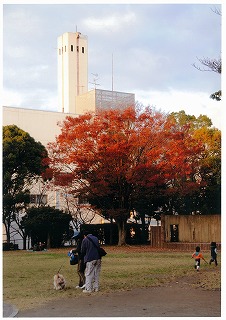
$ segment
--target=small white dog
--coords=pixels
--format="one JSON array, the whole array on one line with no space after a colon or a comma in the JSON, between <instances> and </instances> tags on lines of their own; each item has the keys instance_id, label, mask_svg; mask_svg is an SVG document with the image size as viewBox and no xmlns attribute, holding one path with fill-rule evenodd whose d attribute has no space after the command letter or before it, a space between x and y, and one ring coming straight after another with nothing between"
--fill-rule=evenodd
<instances>
[{"instance_id":1,"label":"small white dog","mask_svg":"<svg viewBox=\"0 0 226 320\"><path fill-rule=\"evenodd\" d=\"M54 283L54 289L59 290L64 289L66 285L66 283L65 279L62 274L56 273L58 274L54 275L54 280L53 285Z\"/></svg>"}]
</instances>

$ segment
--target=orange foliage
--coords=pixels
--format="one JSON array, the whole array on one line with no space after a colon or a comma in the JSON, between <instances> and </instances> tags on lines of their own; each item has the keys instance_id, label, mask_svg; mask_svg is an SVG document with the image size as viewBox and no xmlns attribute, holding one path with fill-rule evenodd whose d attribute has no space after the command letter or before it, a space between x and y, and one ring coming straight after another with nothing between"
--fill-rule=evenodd
<instances>
[{"instance_id":1,"label":"orange foliage","mask_svg":"<svg viewBox=\"0 0 226 320\"><path fill-rule=\"evenodd\" d=\"M107 196L112 197L111 209L127 210L128 214L132 204L132 194L134 190L139 190L139 186L146 187L166 186L172 192L178 188L188 193L198 187L195 178L198 174L199 162L199 155L203 148L202 144L193 138L187 126L179 128L174 121L162 113L154 111L149 107L140 114L129 108L123 111L113 110L100 112L96 115L86 114L75 118L67 117L62 126L61 133L54 143L49 144L49 152L51 163L55 176L55 183L59 185L70 185L72 189L76 187L76 192L87 193L101 197Z\"/></svg>"}]
</instances>

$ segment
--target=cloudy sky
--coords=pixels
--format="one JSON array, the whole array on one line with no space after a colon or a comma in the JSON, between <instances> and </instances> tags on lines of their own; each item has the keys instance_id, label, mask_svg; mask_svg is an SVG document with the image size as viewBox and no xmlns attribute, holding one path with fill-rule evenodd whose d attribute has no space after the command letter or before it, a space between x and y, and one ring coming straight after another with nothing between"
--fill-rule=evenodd
<instances>
[{"instance_id":1,"label":"cloudy sky","mask_svg":"<svg viewBox=\"0 0 226 320\"><path fill-rule=\"evenodd\" d=\"M156 4L152 3L138 4L132 2L128 4L74 4L18 4L8 4L6 0L3 6L3 105L18 107L57 111L57 37L66 32L74 32L78 31L88 36L89 84L89 89L93 89L94 74L98 74L98 88L112 90L112 55L113 57L113 86L115 91L135 93L136 100L146 105L150 105L167 112L184 110L188 114L198 115L203 114L209 116L216 127L221 129L222 109L222 102L217 102L209 98L210 94L221 88L221 79L219 74L212 72L202 72L193 67L193 63L200 65L197 58L219 58L221 53L221 16L212 12L216 8L221 9L221 5L214 3L188 4L181 3L167 4Z\"/></svg>"}]
</instances>

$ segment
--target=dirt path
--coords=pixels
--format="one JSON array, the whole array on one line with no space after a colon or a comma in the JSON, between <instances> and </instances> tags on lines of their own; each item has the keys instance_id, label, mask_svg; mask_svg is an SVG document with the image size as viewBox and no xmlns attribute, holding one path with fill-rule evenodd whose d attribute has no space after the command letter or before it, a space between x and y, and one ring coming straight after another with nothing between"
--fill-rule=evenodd
<instances>
[{"instance_id":1,"label":"dirt path","mask_svg":"<svg viewBox=\"0 0 226 320\"><path fill-rule=\"evenodd\" d=\"M85 294L79 297L55 301L32 310L19 311L16 317L179 317L221 317L221 292L217 291L205 290L201 288L194 288L187 277L182 279L164 286L147 288L103 294L101 292L89 294Z\"/></svg>"}]
</instances>

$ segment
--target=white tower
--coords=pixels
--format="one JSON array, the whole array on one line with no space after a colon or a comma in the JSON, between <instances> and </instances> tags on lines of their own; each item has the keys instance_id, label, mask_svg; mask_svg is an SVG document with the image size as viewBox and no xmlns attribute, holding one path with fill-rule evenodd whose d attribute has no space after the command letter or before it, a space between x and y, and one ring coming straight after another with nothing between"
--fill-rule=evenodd
<instances>
[{"instance_id":1,"label":"white tower","mask_svg":"<svg viewBox=\"0 0 226 320\"><path fill-rule=\"evenodd\" d=\"M62 35L58 37L58 109L60 112L71 113L76 113L76 97L88 91L88 45L87 36L82 35L80 32L72 33L67 32Z\"/></svg>"}]
</instances>

